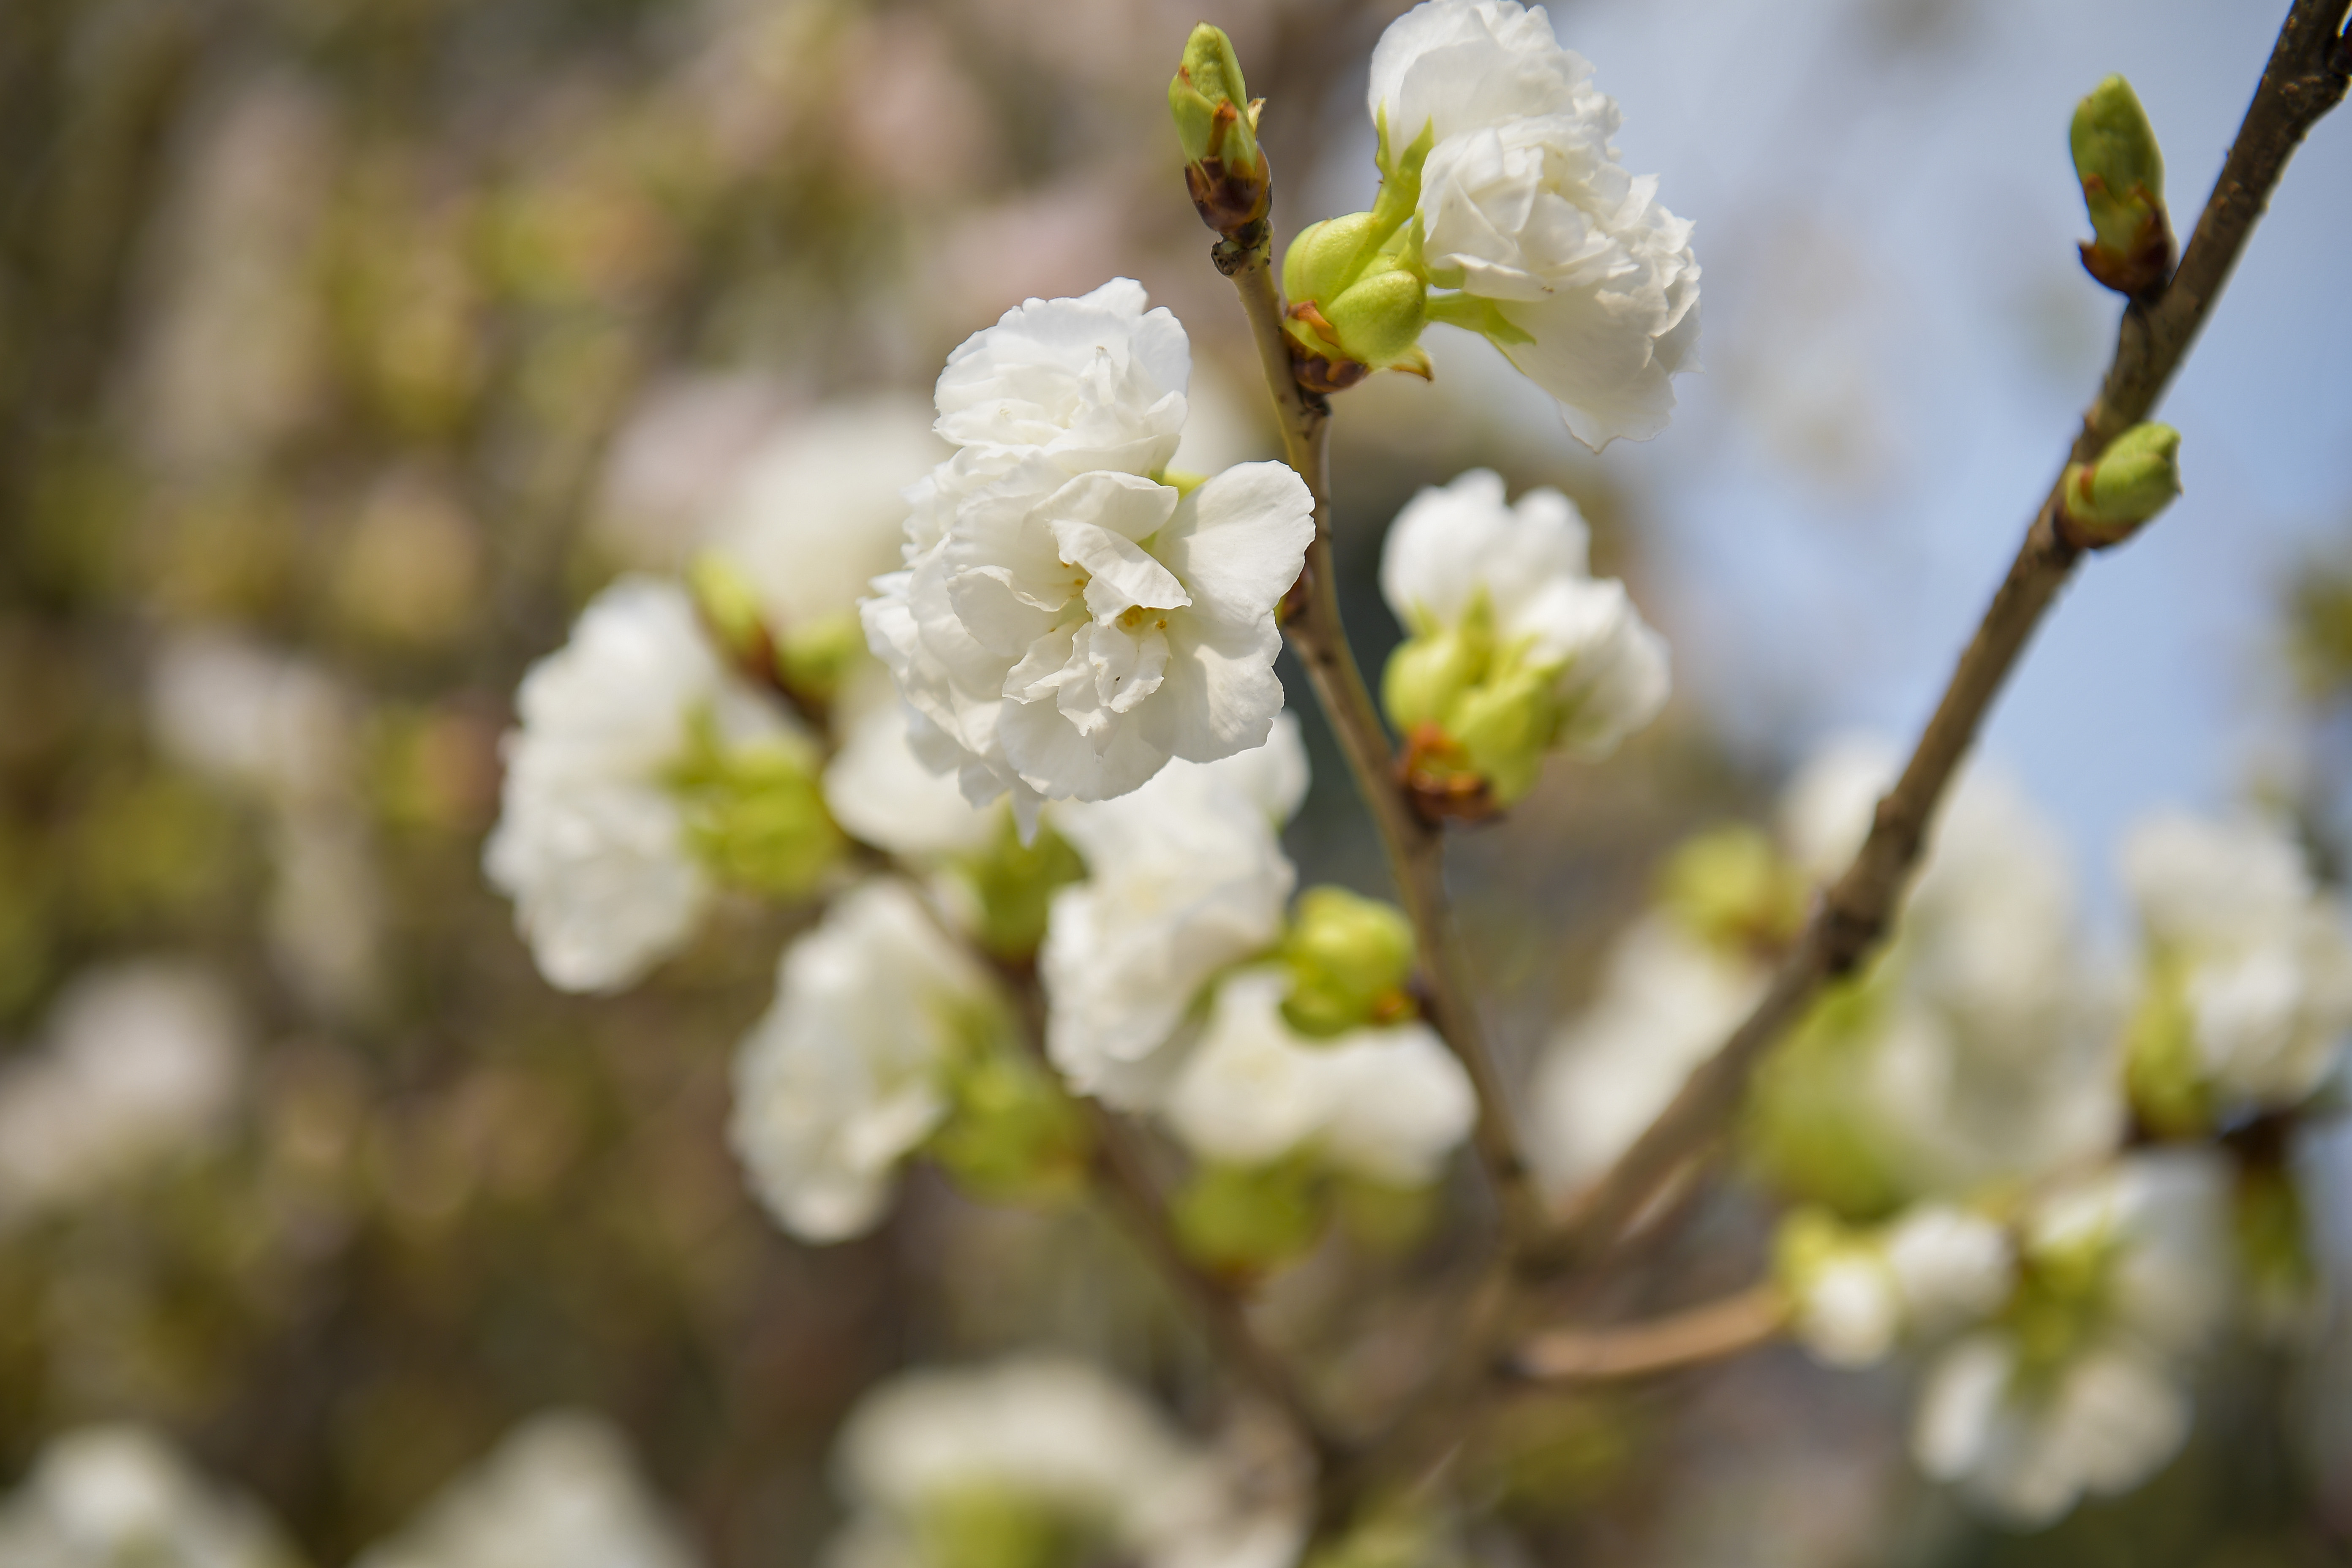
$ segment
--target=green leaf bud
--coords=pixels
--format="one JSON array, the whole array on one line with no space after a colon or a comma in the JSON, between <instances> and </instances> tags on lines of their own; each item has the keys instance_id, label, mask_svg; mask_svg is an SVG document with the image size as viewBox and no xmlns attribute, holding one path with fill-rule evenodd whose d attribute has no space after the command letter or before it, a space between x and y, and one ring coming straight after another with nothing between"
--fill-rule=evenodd
<instances>
[{"instance_id":1,"label":"green leaf bud","mask_svg":"<svg viewBox=\"0 0 2352 1568\"><path fill-rule=\"evenodd\" d=\"M685 574L687 584L703 625L732 664L756 679L770 679L774 653L755 589L735 563L713 551L702 551L692 559Z\"/></svg>"},{"instance_id":2,"label":"green leaf bud","mask_svg":"<svg viewBox=\"0 0 2352 1568\"><path fill-rule=\"evenodd\" d=\"M2178 462L2179 433L2170 426L2146 422L2123 433L2092 463L2069 466L2062 488L2064 521L2074 542L2092 548L2121 542L2170 504L2182 489Z\"/></svg>"},{"instance_id":3,"label":"green leaf bud","mask_svg":"<svg viewBox=\"0 0 2352 1568\"><path fill-rule=\"evenodd\" d=\"M1407 989L1414 960L1414 936L1409 921L1396 907L1335 887L1317 887L1303 894L1278 954L1293 975L1293 988L1281 1008L1290 1026L1310 1038L1329 1038L1358 1027L1395 1022L1412 1016L1415 1008Z\"/></svg>"},{"instance_id":4,"label":"green leaf bud","mask_svg":"<svg viewBox=\"0 0 2352 1568\"><path fill-rule=\"evenodd\" d=\"M1428 319L1427 275L1408 234L1397 228L1395 216L1376 210L1324 220L1301 232L1284 256L1284 289L1289 303L1286 324L1296 359L1323 361L1318 375L1336 385L1350 384L1373 370L1394 369L1428 376L1429 363L1418 342Z\"/></svg>"},{"instance_id":5,"label":"green leaf bud","mask_svg":"<svg viewBox=\"0 0 2352 1568\"><path fill-rule=\"evenodd\" d=\"M2112 74L2078 104L2070 131L2071 151L2095 237L2081 246L2084 265L2099 281L2122 293L2141 296L2161 287L2171 272L2174 243L2163 201L2163 161L2152 127L2127 80Z\"/></svg>"},{"instance_id":6,"label":"green leaf bud","mask_svg":"<svg viewBox=\"0 0 2352 1568\"><path fill-rule=\"evenodd\" d=\"M846 842L824 805L814 760L803 744L772 738L734 746L723 744L707 709L690 721L688 751L669 772L667 782L680 805L686 839L696 858L723 884L787 899L809 893L843 854Z\"/></svg>"},{"instance_id":7,"label":"green leaf bud","mask_svg":"<svg viewBox=\"0 0 2352 1568\"><path fill-rule=\"evenodd\" d=\"M848 675L866 654L867 647L859 616L852 610L784 630L776 656L777 670L789 691L805 702L822 707L833 702Z\"/></svg>"},{"instance_id":8,"label":"green leaf bud","mask_svg":"<svg viewBox=\"0 0 2352 1568\"><path fill-rule=\"evenodd\" d=\"M1030 1204L1059 1202L1085 1190L1092 1145L1085 1121L1059 1087L1022 1051L1008 1020L992 1008L980 1008L958 1026L970 1047L947 1073L948 1114L925 1144L925 1150L964 1191L983 1201Z\"/></svg>"},{"instance_id":9,"label":"green leaf bud","mask_svg":"<svg viewBox=\"0 0 2352 1568\"><path fill-rule=\"evenodd\" d=\"M1170 1214L1181 1245L1198 1263L1224 1278L1247 1279L1301 1256L1313 1247L1324 1228L1328 1197L1310 1162L1296 1159L1264 1167L1250 1168L1216 1164L1201 1165L1171 1201Z\"/></svg>"},{"instance_id":10,"label":"green leaf bud","mask_svg":"<svg viewBox=\"0 0 2352 1568\"><path fill-rule=\"evenodd\" d=\"M1194 27L1169 90L1171 108L1185 158L1188 190L1204 224L1231 238L1264 220L1270 205L1271 174L1255 135L1260 105L1249 100L1240 64L1229 37L1217 27L1204 22Z\"/></svg>"},{"instance_id":11,"label":"green leaf bud","mask_svg":"<svg viewBox=\"0 0 2352 1568\"><path fill-rule=\"evenodd\" d=\"M1810 897L1809 879L1782 856L1769 835L1748 825L1728 825L1696 835L1673 852L1661 876L1662 904L1688 931L1709 944L1748 951L1777 952L1792 941L1801 928Z\"/></svg>"}]
</instances>

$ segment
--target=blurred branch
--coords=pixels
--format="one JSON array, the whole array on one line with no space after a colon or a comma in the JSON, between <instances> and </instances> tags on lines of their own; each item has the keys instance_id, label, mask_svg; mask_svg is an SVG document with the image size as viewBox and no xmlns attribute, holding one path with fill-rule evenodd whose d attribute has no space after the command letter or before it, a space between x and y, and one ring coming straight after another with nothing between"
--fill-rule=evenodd
<instances>
[{"instance_id":1,"label":"blurred branch","mask_svg":"<svg viewBox=\"0 0 2352 1568\"><path fill-rule=\"evenodd\" d=\"M1529 1337L1511 1357L1510 1371L1517 1376L1542 1381L1587 1381L1648 1375L1719 1360L1761 1346L1778 1337L1788 1323L1790 1308L1782 1289L1768 1281L1708 1304L1643 1321L1594 1328L1559 1326Z\"/></svg>"},{"instance_id":2,"label":"blurred branch","mask_svg":"<svg viewBox=\"0 0 2352 1568\"><path fill-rule=\"evenodd\" d=\"M1341 623L1332 555L1328 401L1298 385L1282 324L1284 308L1271 269L1271 239L1262 221L1249 243L1222 240L1211 253L1218 269L1233 280L1249 322L1282 428L1286 458L1313 492L1317 527L1299 584L1286 602L1284 630L1298 654L1378 828L1403 906L1414 928L1431 1021L1465 1067L1475 1088L1479 1107L1474 1138L1502 1211L1506 1251L1516 1253L1541 1226L1542 1206L1511 1125L1507 1095L1482 1036L1472 974L1452 921L1444 883L1443 833L1414 813L1398 780L1395 757Z\"/></svg>"},{"instance_id":3,"label":"blurred branch","mask_svg":"<svg viewBox=\"0 0 2352 1568\"><path fill-rule=\"evenodd\" d=\"M1200 1268L1183 1251L1167 1220L1167 1207L1128 1123L1090 1096L1075 1096L1092 1135L1097 1191L1166 1282L1192 1311L1225 1368L1276 1406L1313 1449L1319 1468L1327 1472L1346 1460L1347 1447L1331 1431L1286 1366L1269 1350L1250 1324L1240 1300L1223 1283Z\"/></svg>"},{"instance_id":4,"label":"blurred branch","mask_svg":"<svg viewBox=\"0 0 2352 1568\"><path fill-rule=\"evenodd\" d=\"M2053 480L2007 577L1996 593L1894 790L1879 803L1870 834L1849 867L1820 900L1795 948L1752 1013L1712 1058L1696 1069L1660 1117L1579 1203L1564 1232L1541 1260L1555 1267L1588 1264L1604 1253L1662 1184L1711 1137L1734 1110L1763 1051L1802 1013L1823 984L1853 971L1883 940L1916 865L1940 799L2018 658L2083 552L2061 532L2059 486ZM2153 409L2202 327L2292 152L2315 123L2345 97L2352 53L2343 34L2347 0L2296 0L2172 281L2152 303L2133 303L2124 313L2113 360L2067 461L2087 462Z\"/></svg>"}]
</instances>

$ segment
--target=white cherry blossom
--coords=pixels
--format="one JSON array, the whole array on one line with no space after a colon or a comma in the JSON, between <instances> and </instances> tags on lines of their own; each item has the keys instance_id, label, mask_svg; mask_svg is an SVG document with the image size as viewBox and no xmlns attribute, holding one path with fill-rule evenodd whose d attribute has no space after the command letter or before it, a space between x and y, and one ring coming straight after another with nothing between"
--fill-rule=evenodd
<instances>
[{"instance_id":1,"label":"white cherry blossom","mask_svg":"<svg viewBox=\"0 0 2352 1568\"><path fill-rule=\"evenodd\" d=\"M685 944L712 894L712 883L687 844L680 805L665 783L666 772L686 753L693 715L706 710L730 734L781 731L781 721L730 682L700 628L688 595L674 583L631 575L603 591L583 611L566 647L535 663L517 693L520 725L507 735L500 817L484 849L484 868L491 882L515 900L518 926L547 981L566 991L602 992L624 988Z\"/></svg>"},{"instance_id":2,"label":"white cherry blossom","mask_svg":"<svg viewBox=\"0 0 2352 1568\"><path fill-rule=\"evenodd\" d=\"M1311 497L1296 473L1277 462L1239 465L1184 495L1157 479L1181 436L1189 355L1181 328L1164 310L1145 311L1141 289L1121 279L1081 299L1028 302L957 350L940 381L938 429L963 447L910 491L906 568L877 579L864 609L867 638L911 705L961 751L960 783L976 805L1010 791L1026 829L1045 798L1105 799L1129 793L1174 757L1206 763L1262 743L1283 695L1271 666L1281 643L1272 612L1297 577L1313 529Z\"/></svg>"},{"instance_id":3,"label":"white cherry blossom","mask_svg":"<svg viewBox=\"0 0 2352 1568\"><path fill-rule=\"evenodd\" d=\"M840 897L817 929L796 941L782 958L776 1000L738 1047L730 1139L761 1199L782 1226L808 1242L832 1242L859 1235L879 1222L893 1192L898 1166L940 1123L950 1109L940 1072L975 1016L997 1005L987 975L939 927L910 888L896 880L877 879Z\"/></svg>"},{"instance_id":4,"label":"white cherry blossom","mask_svg":"<svg viewBox=\"0 0 2352 1568\"><path fill-rule=\"evenodd\" d=\"M926 758L938 759L941 741L927 721L901 702L888 681L858 682L835 710L839 745L823 773L823 791L828 810L842 827L863 841L907 859L926 860L983 848L997 829L1003 808L976 807L964 798L950 770L933 769Z\"/></svg>"},{"instance_id":5,"label":"white cherry blossom","mask_svg":"<svg viewBox=\"0 0 2352 1568\"><path fill-rule=\"evenodd\" d=\"M1553 395L1572 435L1596 450L1615 438L1646 439L1664 427L1675 405L1671 375L1696 367L1700 271L1690 250L1691 226L1658 205L1655 177L1628 174L1611 139L1622 121L1615 101L1592 88L1589 64L1556 42L1546 12L1505 0L1428 0L1391 25L1373 54L1369 106L1399 154L1426 130L1434 141L1422 171L1418 211L1432 283L1461 289L1468 306L1456 318L1486 331L1517 367ZM1441 321L1450 314L1441 300L1431 310Z\"/></svg>"},{"instance_id":6,"label":"white cherry blossom","mask_svg":"<svg viewBox=\"0 0 2352 1568\"><path fill-rule=\"evenodd\" d=\"M489 1457L452 1480L399 1535L365 1552L354 1568L692 1568L697 1560L635 1468L622 1436L605 1421L582 1413L558 1412L536 1416L506 1437Z\"/></svg>"},{"instance_id":7,"label":"white cherry blossom","mask_svg":"<svg viewBox=\"0 0 2352 1568\"><path fill-rule=\"evenodd\" d=\"M0 1563L8 1568L294 1568L299 1561L272 1523L254 1504L212 1485L153 1432L124 1424L80 1428L49 1440L20 1489L0 1503Z\"/></svg>"},{"instance_id":8,"label":"white cherry blossom","mask_svg":"<svg viewBox=\"0 0 2352 1568\"><path fill-rule=\"evenodd\" d=\"M1296 811L1307 787L1307 762L1295 719L1279 715L1264 747L1209 764L1172 763L1147 785L1115 801L1056 805L1054 823L1088 864L1088 879L1056 893L1039 963L1050 1006L1046 1039L1051 1058L1075 1089L1130 1110L1148 1105L1161 1092L1177 1052L1167 1048L1202 987L1218 971L1262 953L1278 939L1297 873L1281 849L1277 827Z\"/></svg>"},{"instance_id":9,"label":"white cherry blossom","mask_svg":"<svg viewBox=\"0 0 2352 1568\"><path fill-rule=\"evenodd\" d=\"M1294 1510L1248 1500L1211 1451L1186 1439L1138 1394L1088 1364L1050 1353L1031 1353L983 1366L910 1372L869 1393L845 1423L835 1451L835 1475L854 1514L823 1555L825 1568L944 1568L932 1543L952 1539L960 1521L1024 1521L1039 1534L1150 1568L1282 1568L1295 1558L1303 1532Z\"/></svg>"},{"instance_id":10,"label":"white cherry blossom","mask_svg":"<svg viewBox=\"0 0 2352 1568\"><path fill-rule=\"evenodd\" d=\"M1503 479L1490 469L1464 472L1447 486L1423 489L1400 511L1384 542L1381 573L1382 594L1407 630L1420 634L1456 626L1482 595L1492 609L1498 649L1521 649L1528 663L1557 668L1553 690L1566 715L1558 743L1588 760L1608 755L1624 736L1646 725L1664 706L1671 688L1666 643L1642 619L1621 582L1590 575L1588 527L1571 500L1557 490L1538 488L1507 505Z\"/></svg>"},{"instance_id":11,"label":"white cherry blossom","mask_svg":"<svg viewBox=\"0 0 2352 1568\"><path fill-rule=\"evenodd\" d=\"M1164 1109L1168 1122L1196 1156L1234 1165L1262 1165L1310 1148L1328 1167L1398 1188L1422 1186L1437 1178L1446 1156L1463 1142L1475 1116L1475 1099L1466 1073L1433 1031L1421 1022L1351 1030L1330 1039L1308 1039L1289 1027L1280 1010L1292 983L1286 970L1268 965L1231 973L1220 984L1202 1040L1177 1073Z\"/></svg>"},{"instance_id":12,"label":"white cherry blossom","mask_svg":"<svg viewBox=\"0 0 2352 1568\"><path fill-rule=\"evenodd\" d=\"M768 629L782 639L854 616L871 579L899 565L907 507L902 493L945 457L948 449L929 430L930 416L918 397L884 395L825 405L784 425L751 455L705 526L708 543L742 573L758 595Z\"/></svg>"},{"instance_id":13,"label":"white cherry blossom","mask_svg":"<svg viewBox=\"0 0 2352 1568\"><path fill-rule=\"evenodd\" d=\"M2054 1280L2032 1309L2042 1332L2031 1342L2007 1327L1989 1327L1957 1342L1930 1366L1911 1436L1914 1455L1927 1475L1949 1482L1986 1511L2021 1526L2045 1525L2068 1511L2084 1494L2109 1495L2135 1488L2171 1458L2186 1437L2190 1416L2187 1359L2206 1342L2224 1309L2229 1245L2223 1215L2227 1176L2209 1150L2178 1150L2135 1155L2048 1198L2029 1223L2023 1248L2029 1279Z\"/></svg>"},{"instance_id":14,"label":"white cherry blossom","mask_svg":"<svg viewBox=\"0 0 2352 1568\"><path fill-rule=\"evenodd\" d=\"M2147 933L2154 970L2175 969L2181 987L2199 1071L2228 1111L2291 1107L2310 1094L2338 1063L2352 1020L2352 929L2340 908L2315 888L2299 847L2273 828L2253 820L2210 821L2168 812L2137 826L2123 848L2123 870Z\"/></svg>"}]
</instances>

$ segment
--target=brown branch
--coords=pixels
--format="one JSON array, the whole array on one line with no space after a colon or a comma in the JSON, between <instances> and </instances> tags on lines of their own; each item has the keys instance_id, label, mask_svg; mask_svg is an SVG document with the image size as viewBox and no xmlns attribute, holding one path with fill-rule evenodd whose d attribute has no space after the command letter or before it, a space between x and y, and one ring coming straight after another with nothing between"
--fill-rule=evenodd
<instances>
[{"instance_id":1,"label":"brown branch","mask_svg":"<svg viewBox=\"0 0 2352 1568\"><path fill-rule=\"evenodd\" d=\"M1129 1125L1091 1097L1074 1097L1087 1121L1093 1143L1096 1189L1164 1281L1190 1310L1226 1370L1279 1409L1315 1452L1319 1470L1328 1473L1349 1459L1349 1448L1331 1430L1283 1362L1270 1351L1249 1322L1239 1300L1223 1283L1205 1272L1186 1255L1168 1223L1166 1206Z\"/></svg>"},{"instance_id":2,"label":"brown branch","mask_svg":"<svg viewBox=\"0 0 2352 1568\"><path fill-rule=\"evenodd\" d=\"M1540 1381L1591 1381L1649 1375L1724 1359L1760 1346L1779 1337L1789 1322L1790 1308L1784 1291L1769 1281L1706 1305L1644 1321L1595 1328L1556 1327L1529 1337L1513 1356L1510 1370L1517 1376Z\"/></svg>"},{"instance_id":3,"label":"brown branch","mask_svg":"<svg viewBox=\"0 0 2352 1568\"><path fill-rule=\"evenodd\" d=\"M1822 984L1854 969L1882 941L1916 865L1941 797L2016 660L2082 553L2059 531L2060 486L2054 480L2007 576L1990 605L1894 790L1879 804L1870 835L1845 872L1829 889L1761 1001L1715 1057L1696 1069L1657 1121L1581 1199L1562 1237L1544 1252L1546 1264L1575 1266L1605 1251L1661 1183L1713 1136L1737 1106L1760 1054L1806 1009ZM2155 406L2209 314L2291 153L2313 125L2346 95L2347 61L2342 28L2347 0L2296 0L2176 274L2154 303L2126 308L2110 367L2067 460L2087 462Z\"/></svg>"},{"instance_id":4,"label":"brown branch","mask_svg":"<svg viewBox=\"0 0 2352 1568\"><path fill-rule=\"evenodd\" d=\"M1252 243L1223 240L1212 252L1219 269L1233 279L1251 328L1281 425L1286 459L1313 492L1317 526L1299 585L1286 605L1285 632L1302 662L1379 832L1403 906L1415 931L1430 1021L1470 1074L1479 1104L1473 1141L1498 1198L1507 1248L1517 1248L1540 1230L1544 1211L1511 1124L1508 1096L1484 1042L1473 977L1453 923L1444 884L1442 833L1413 812L1399 783L1393 752L1341 624L1333 567L1327 402L1297 384L1282 324L1283 305L1271 271L1269 241L1262 223Z\"/></svg>"}]
</instances>

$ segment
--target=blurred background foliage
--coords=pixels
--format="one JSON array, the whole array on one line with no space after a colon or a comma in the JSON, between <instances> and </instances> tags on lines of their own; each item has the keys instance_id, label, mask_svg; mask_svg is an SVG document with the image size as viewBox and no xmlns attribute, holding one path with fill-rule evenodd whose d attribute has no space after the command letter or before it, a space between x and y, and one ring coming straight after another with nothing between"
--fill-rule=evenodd
<instances>
[{"instance_id":1,"label":"blurred background foliage","mask_svg":"<svg viewBox=\"0 0 2352 1568\"><path fill-rule=\"evenodd\" d=\"M880 1237L820 1252L788 1243L753 1211L722 1137L728 1051L768 998L776 952L808 912L732 905L690 953L618 1000L561 997L542 984L478 870L512 687L586 596L625 565L677 565L730 463L777 423L831 396L927 384L948 348L1015 302L1134 274L1189 324L1214 462L1267 454L1239 321L1181 192L1162 87L1193 11L1171 0L9 0L0 33L0 1071L27 1070L76 981L133 960L191 965L228 998L237 1058L232 1109L166 1160L100 1160L68 1195L0 1194L0 1476L18 1476L47 1436L99 1416L151 1419L272 1507L313 1561L341 1563L533 1411L582 1404L618 1419L712 1564L803 1562L834 1515L823 1464L835 1425L861 1388L897 1365L1050 1338L1144 1371L1180 1400L1205 1386L1199 1350L1118 1237L1089 1215L980 1210L924 1177ZM1890 1378L1826 1375L1783 1352L1717 1373L1515 1410L1468 1467L1555 1562L2294 1564L2341 1560L2310 1509L2314 1480L2347 1529L2352 1494L2282 1448L2283 1411L2323 1393L2276 1365L2222 1368L2191 1452L2154 1487L2031 1541L1978 1530L1908 1475ZM1761 807L1768 782L1685 702L1607 770L1559 771L1512 818L1461 842L1456 884L1507 1059L1524 1060L1684 832ZM1379 530L1412 489L1480 463L1574 494L1600 533L1598 567L1643 583L1642 498L1559 437L1486 416L1475 383L1447 400L1385 383L1352 395L1337 427L1346 608L1368 668L1397 636L1371 583ZM1262 94L1284 237L1328 158L1353 154L1363 56L1397 4L1240 0L1219 8ZM1367 1300L1339 1294L1358 1278L1319 1257L1280 1281L1267 1316L1283 1341L1317 1346L1375 1308L1394 1321L1321 1377L1370 1398L1405 1364L1452 1257L1440 1246ZM2352 742L2352 567L2331 558L2294 584L2293 654L2317 731ZM1309 721L1318 783L1289 840L1305 882L1382 883L1335 754ZM1753 1277L1758 1226L1734 1192L1687 1231L1654 1289L1684 1299ZM2328 784L2309 816L2332 835L2346 790ZM1880 5L1892 26L1938 9Z\"/></svg>"}]
</instances>

